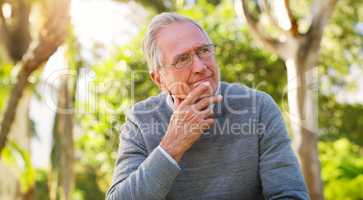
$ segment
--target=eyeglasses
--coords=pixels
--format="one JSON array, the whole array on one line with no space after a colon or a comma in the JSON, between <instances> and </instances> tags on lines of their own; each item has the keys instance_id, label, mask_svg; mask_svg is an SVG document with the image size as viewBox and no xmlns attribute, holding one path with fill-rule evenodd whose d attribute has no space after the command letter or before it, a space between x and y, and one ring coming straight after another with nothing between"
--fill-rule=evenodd
<instances>
[{"instance_id":1,"label":"eyeglasses","mask_svg":"<svg viewBox=\"0 0 363 200\"><path fill-rule=\"evenodd\" d=\"M192 52L189 52L178 55L174 60L176 61L169 65L177 69L181 69L192 65L193 63L193 58L195 54L203 61L208 61L215 52L215 49L216 45L212 44L207 44L200 47L199 47Z\"/></svg>"}]
</instances>

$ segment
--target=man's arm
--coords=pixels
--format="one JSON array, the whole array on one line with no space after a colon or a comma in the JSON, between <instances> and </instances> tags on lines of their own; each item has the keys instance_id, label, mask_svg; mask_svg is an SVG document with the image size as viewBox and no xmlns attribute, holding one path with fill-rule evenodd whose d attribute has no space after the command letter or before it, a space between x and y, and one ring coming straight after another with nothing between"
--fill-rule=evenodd
<instances>
[{"instance_id":1,"label":"man's arm","mask_svg":"<svg viewBox=\"0 0 363 200\"><path fill-rule=\"evenodd\" d=\"M302 175L295 155L290 145L290 140L288 137L285 125L279 109L273 99L268 94L263 94L261 101L262 101L262 105L260 113L260 123L264 128L260 137L260 160L259 169L263 193L266 199L309 199Z\"/></svg>"},{"instance_id":2,"label":"man's arm","mask_svg":"<svg viewBox=\"0 0 363 200\"><path fill-rule=\"evenodd\" d=\"M113 178L112 184L107 193L106 200L126 200L133 199L131 200L146 199L144 200L153 199L164 199L167 194L168 193L175 178L179 174L180 168L172 162L161 152L159 148L155 148L148 156L144 146L140 131L134 123L128 120L125 124L121 132L120 139L119 151Z\"/></svg>"}]
</instances>

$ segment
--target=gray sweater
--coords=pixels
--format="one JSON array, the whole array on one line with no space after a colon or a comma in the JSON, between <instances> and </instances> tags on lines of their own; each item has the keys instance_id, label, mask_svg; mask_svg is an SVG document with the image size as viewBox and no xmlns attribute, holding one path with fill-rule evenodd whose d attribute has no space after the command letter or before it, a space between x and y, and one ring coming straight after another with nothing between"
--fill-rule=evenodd
<instances>
[{"instance_id":1,"label":"gray sweater","mask_svg":"<svg viewBox=\"0 0 363 200\"><path fill-rule=\"evenodd\" d=\"M241 85L221 82L219 86L219 92L223 97L223 102L214 106L216 121L213 127L203 133L197 142L184 154L178 166L174 163L157 147L166 131L173 110L167 103L167 93L161 93L136 104L127 114L127 118L120 135L120 144L112 184L107 193L107 200L137 200L160 199L174 200L225 199L309 199L297 160L292 150L285 126L279 110L273 99L266 93L257 91Z\"/></svg>"}]
</instances>

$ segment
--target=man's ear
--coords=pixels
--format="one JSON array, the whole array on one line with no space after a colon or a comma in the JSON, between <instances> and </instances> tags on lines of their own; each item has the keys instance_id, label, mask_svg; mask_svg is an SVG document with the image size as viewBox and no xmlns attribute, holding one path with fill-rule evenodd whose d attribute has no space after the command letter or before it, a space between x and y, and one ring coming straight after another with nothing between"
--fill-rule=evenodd
<instances>
[{"instance_id":1,"label":"man's ear","mask_svg":"<svg viewBox=\"0 0 363 200\"><path fill-rule=\"evenodd\" d=\"M162 80L162 79L161 75L159 71L153 71L149 72L150 79L161 89L159 90L163 90L165 89L164 84Z\"/></svg>"}]
</instances>

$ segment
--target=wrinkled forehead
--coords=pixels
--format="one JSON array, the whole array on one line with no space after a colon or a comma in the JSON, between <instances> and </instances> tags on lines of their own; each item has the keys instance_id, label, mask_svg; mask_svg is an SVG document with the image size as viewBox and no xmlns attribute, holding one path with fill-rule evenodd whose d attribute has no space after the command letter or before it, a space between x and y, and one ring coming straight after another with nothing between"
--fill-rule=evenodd
<instances>
[{"instance_id":1,"label":"wrinkled forehead","mask_svg":"<svg viewBox=\"0 0 363 200\"><path fill-rule=\"evenodd\" d=\"M163 28L158 32L157 37L157 46L161 52L162 56L164 62L170 63L173 58L178 55L184 53L208 43L210 43L208 38L203 31L199 29L196 25L190 22L176 22L178 23L173 23Z\"/></svg>"}]
</instances>

